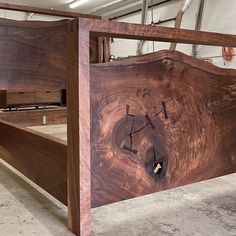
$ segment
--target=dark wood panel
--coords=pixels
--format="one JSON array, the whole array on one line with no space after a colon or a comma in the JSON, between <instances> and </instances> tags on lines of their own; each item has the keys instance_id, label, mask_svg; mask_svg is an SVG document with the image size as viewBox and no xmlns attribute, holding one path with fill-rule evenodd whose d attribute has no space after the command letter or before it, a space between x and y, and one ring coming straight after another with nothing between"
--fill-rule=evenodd
<instances>
[{"instance_id":1,"label":"dark wood panel","mask_svg":"<svg viewBox=\"0 0 236 236\"><path fill-rule=\"evenodd\" d=\"M46 116L46 120L48 125L65 124L67 123L67 112L66 108L59 108L57 109L50 109L38 110L18 111L4 112L0 112L0 119L9 122L16 124L19 126L23 127L38 126L43 124L43 116Z\"/></svg>"},{"instance_id":2,"label":"dark wood panel","mask_svg":"<svg viewBox=\"0 0 236 236\"><path fill-rule=\"evenodd\" d=\"M24 91L14 91L9 90L0 92L0 108L4 109L14 107L30 106L29 105L34 106L54 104L60 105L63 104L62 101L62 90L52 91L28 91L30 90Z\"/></svg>"},{"instance_id":3,"label":"dark wood panel","mask_svg":"<svg viewBox=\"0 0 236 236\"><path fill-rule=\"evenodd\" d=\"M47 88L48 90L56 88L59 89L65 88L65 83L67 76L67 21L53 22L23 22L10 20L0 19L0 88L3 90L11 89L12 90L38 90Z\"/></svg>"},{"instance_id":4,"label":"dark wood panel","mask_svg":"<svg viewBox=\"0 0 236 236\"><path fill-rule=\"evenodd\" d=\"M236 171L236 70L221 69L178 52L162 51L161 52L107 64L92 65L90 73L91 83L91 127L92 203L93 207L102 205L167 189L231 173Z\"/></svg>"},{"instance_id":5,"label":"dark wood panel","mask_svg":"<svg viewBox=\"0 0 236 236\"><path fill-rule=\"evenodd\" d=\"M0 90L0 109L3 108L5 108L6 104L6 91L4 90Z\"/></svg>"},{"instance_id":6,"label":"dark wood panel","mask_svg":"<svg viewBox=\"0 0 236 236\"><path fill-rule=\"evenodd\" d=\"M98 37L90 37L90 42L89 46L90 54L90 62L93 63L97 63L101 62L98 60L100 60L99 55L99 50L101 50L99 43L99 41Z\"/></svg>"},{"instance_id":7,"label":"dark wood panel","mask_svg":"<svg viewBox=\"0 0 236 236\"><path fill-rule=\"evenodd\" d=\"M0 19L0 89L3 90L41 90L54 90L65 89L68 75L68 51L70 47L68 40L68 35L70 20L57 21L53 22L27 21L17 21L5 19ZM91 62L98 62L99 58L98 54L99 46L97 37L91 37L90 54Z\"/></svg>"},{"instance_id":8,"label":"dark wood panel","mask_svg":"<svg viewBox=\"0 0 236 236\"><path fill-rule=\"evenodd\" d=\"M42 135L36 132L23 129L14 125L1 121L0 124L0 133L5 135L0 135L0 157L24 175L30 179L64 204L67 204L67 185L66 181L67 175L66 163L67 159L67 150L65 142L57 139L48 138L46 135Z\"/></svg>"},{"instance_id":9,"label":"dark wood panel","mask_svg":"<svg viewBox=\"0 0 236 236\"><path fill-rule=\"evenodd\" d=\"M6 97L6 103L7 105L20 104L34 104L35 102L35 93L33 92L8 92L7 90Z\"/></svg>"},{"instance_id":10,"label":"dark wood panel","mask_svg":"<svg viewBox=\"0 0 236 236\"><path fill-rule=\"evenodd\" d=\"M58 91L36 91L35 94L35 102L40 104L43 103L57 103L61 104L62 100L61 95L62 97L62 93L59 89Z\"/></svg>"},{"instance_id":11,"label":"dark wood panel","mask_svg":"<svg viewBox=\"0 0 236 236\"><path fill-rule=\"evenodd\" d=\"M84 28L90 31L92 35L119 38L135 39L144 40L156 41L171 42L191 44L222 46L236 47L236 35L223 34L207 32L173 28L158 26L142 25L138 24L109 21L94 20L83 18L84 19L79 19Z\"/></svg>"},{"instance_id":12,"label":"dark wood panel","mask_svg":"<svg viewBox=\"0 0 236 236\"><path fill-rule=\"evenodd\" d=\"M25 12L42 14L47 15L51 15L63 17L77 18L81 18L85 17L88 18L101 19L101 17L99 16L92 15L69 11L64 11L53 9L48 9L36 7L27 6L19 5L14 4L0 3L0 9L10 10L17 11Z\"/></svg>"}]
</instances>

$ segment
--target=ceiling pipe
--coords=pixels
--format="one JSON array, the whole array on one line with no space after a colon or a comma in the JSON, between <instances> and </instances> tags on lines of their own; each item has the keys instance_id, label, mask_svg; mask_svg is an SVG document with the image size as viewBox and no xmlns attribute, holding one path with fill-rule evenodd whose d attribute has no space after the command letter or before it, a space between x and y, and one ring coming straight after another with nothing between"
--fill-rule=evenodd
<instances>
[{"instance_id":1,"label":"ceiling pipe","mask_svg":"<svg viewBox=\"0 0 236 236\"><path fill-rule=\"evenodd\" d=\"M87 12L89 14L100 15L104 18L102 19L116 20L123 17L138 13L142 11L142 1L144 0L111 0L110 2L94 8ZM182 1L180 0L153 0L154 3L153 6L157 6L159 5L168 3L172 1ZM151 7L150 5L149 8Z\"/></svg>"},{"instance_id":2,"label":"ceiling pipe","mask_svg":"<svg viewBox=\"0 0 236 236\"><path fill-rule=\"evenodd\" d=\"M113 7L114 5L114 7L119 4L126 3L127 3L127 0L116 0L114 1L113 1L109 3L105 4L95 8L88 12L90 14L94 14L99 11L101 10L105 10L105 8Z\"/></svg>"},{"instance_id":3,"label":"ceiling pipe","mask_svg":"<svg viewBox=\"0 0 236 236\"><path fill-rule=\"evenodd\" d=\"M141 23L143 25L145 25L147 22L147 14L149 2L149 0L143 0L142 7Z\"/></svg>"},{"instance_id":4,"label":"ceiling pipe","mask_svg":"<svg viewBox=\"0 0 236 236\"><path fill-rule=\"evenodd\" d=\"M183 16L186 10L189 9L190 6L193 0L185 0L185 1L182 7L178 12L176 17L175 24L174 28L180 28L181 26ZM174 50L176 49L177 43L171 43L169 50Z\"/></svg>"},{"instance_id":5,"label":"ceiling pipe","mask_svg":"<svg viewBox=\"0 0 236 236\"><path fill-rule=\"evenodd\" d=\"M127 9L139 6L140 5L142 1L140 0L139 1L135 0L113 0L108 3L101 5L97 7L96 7L88 12L89 14L102 15L104 19L105 18L109 19L109 15L110 16L118 12L123 11L126 9Z\"/></svg>"},{"instance_id":6,"label":"ceiling pipe","mask_svg":"<svg viewBox=\"0 0 236 236\"><path fill-rule=\"evenodd\" d=\"M196 22L195 29L195 30L199 31L201 30L202 22L204 8L205 2L205 0L200 0L199 8ZM198 49L198 45L193 45L192 48L192 55L195 57L197 57L198 50L196 49Z\"/></svg>"},{"instance_id":7,"label":"ceiling pipe","mask_svg":"<svg viewBox=\"0 0 236 236\"><path fill-rule=\"evenodd\" d=\"M116 20L120 18L128 16L133 14L138 13L143 10L141 9L143 8L138 8L138 9L130 11L127 13L122 14L111 18L108 20ZM148 8L155 7L160 6L158 5L162 5L175 1L181 1L179 0L165 0L161 1L157 1L159 2L154 1L154 4L149 6Z\"/></svg>"},{"instance_id":8,"label":"ceiling pipe","mask_svg":"<svg viewBox=\"0 0 236 236\"><path fill-rule=\"evenodd\" d=\"M33 17L34 13L26 13L26 19L27 21L31 21L32 17Z\"/></svg>"},{"instance_id":9,"label":"ceiling pipe","mask_svg":"<svg viewBox=\"0 0 236 236\"><path fill-rule=\"evenodd\" d=\"M144 25L147 23L148 8L149 4L149 0L143 0L142 9L141 20L141 24ZM144 40L140 40L142 41L138 41L137 50L137 55L138 55L142 54L142 49L144 42Z\"/></svg>"}]
</instances>

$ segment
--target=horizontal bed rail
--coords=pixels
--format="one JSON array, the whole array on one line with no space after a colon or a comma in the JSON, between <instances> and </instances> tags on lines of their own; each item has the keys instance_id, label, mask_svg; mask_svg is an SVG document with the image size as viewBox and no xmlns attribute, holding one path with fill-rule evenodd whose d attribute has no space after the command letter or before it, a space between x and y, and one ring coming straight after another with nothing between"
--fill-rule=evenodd
<instances>
[{"instance_id":1,"label":"horizontal bed rail","mask_svg":"<svg viewBox=\"0 0 236 236\"><path fill-rule=\"evenodd\" d=\"M67 204L67 147L64 141L38 132L23 128L14 124L0 120L0 158L1 158L17 170L64 204Z\"/></svg>"},{"instance_id":2,"label":"horizontal bed rail","mask_svg":"<svg viewBox=\"0 0 236 236\"><path fill-rule=\"evenodd\" d=\"M15 111L6 111L0 112L0 120L1 120L15 124L18 126L23 127L36 126L43 125L47 125L66 124L67 122L67 109L65 108L55 108L51 109L37 109L33 110Z\"/></svg>"}]
</instances>

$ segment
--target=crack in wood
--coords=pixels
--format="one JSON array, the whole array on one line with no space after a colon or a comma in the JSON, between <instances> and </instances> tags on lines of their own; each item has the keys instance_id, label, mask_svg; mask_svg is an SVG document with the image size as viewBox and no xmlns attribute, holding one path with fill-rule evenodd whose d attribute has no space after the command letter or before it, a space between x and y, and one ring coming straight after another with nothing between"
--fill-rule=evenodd
<instances>
[{"instance_id":1,"label":"crack in wood","mask_svg":"<svg viewBox=\"0 0 236 236\"><path fill-rule=\"evenodd\" d=\"M145 116L145 117L148 122L149 125L150 123L151 128L154 129L155 129L155 127L150 118L147 113Z\"/></svg>"},{"instance_id":2,"label":"crack in wood","mask_svg":"<svg viewBox=\"0 0 236 236\"><path fill-rule=\"evenodd\" d=\"M155 130L155 126L147 113L144 117L147 121L147 123L142 127L134 131L135 121L136 116L134 115L129 114L130 109L130 105L126 105L126 119L128 119L128 117L132 117L133 119L133 120L131 128L129 135L130 142L130 146L123 145L123 149L132 153L135 155L139 154L138 153L138 150L132 148L133 146L133 135L138 133L145 129L146 127L150 125L151 129ZM164 100L162 103L162 106L164 108L153 116L154 117L158 115L162 112L164 112L165 118L166 120L168 117L166 109L166 104ZM154 147L153 148L153 153L154 159L151 163L152 167L156 167L154 168L158 167L153 165L156 165L156 155ZM128 157L132 162L136 163L134 160ZM160 169L159 167L158 171Z\"/></svg>"},{"instance_id":3,"label":"crack in wood","mask_svg":"<svg viewBox=\"0 0 236 236\"><path fill-rule=\"evenodd\" d=\"M164 113L165 119L168 119L168 116L166 108L166 102L164 101L162 101L162 104Z\"/></svg>"}]
</instances>

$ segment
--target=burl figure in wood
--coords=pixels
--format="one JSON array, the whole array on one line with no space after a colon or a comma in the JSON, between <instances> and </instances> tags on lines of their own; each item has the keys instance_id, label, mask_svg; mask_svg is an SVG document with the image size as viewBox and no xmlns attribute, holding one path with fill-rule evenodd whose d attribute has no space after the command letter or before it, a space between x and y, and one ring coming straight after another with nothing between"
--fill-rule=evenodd
<instances>
[{"instance_id":1,"label":"burl figure in wood","mask_svg":"<svg viewBox=\"0 0 236 236\"><path fill-rule=\"evenodd\" d=\"M236 70L221 69L178 52L168 51L163 51L156 53L107 64L91 65L91 107L92 125L91 129L92 207L98 206L195 182L231 173L236 171Z\"/></svg>"}]
</instances>

